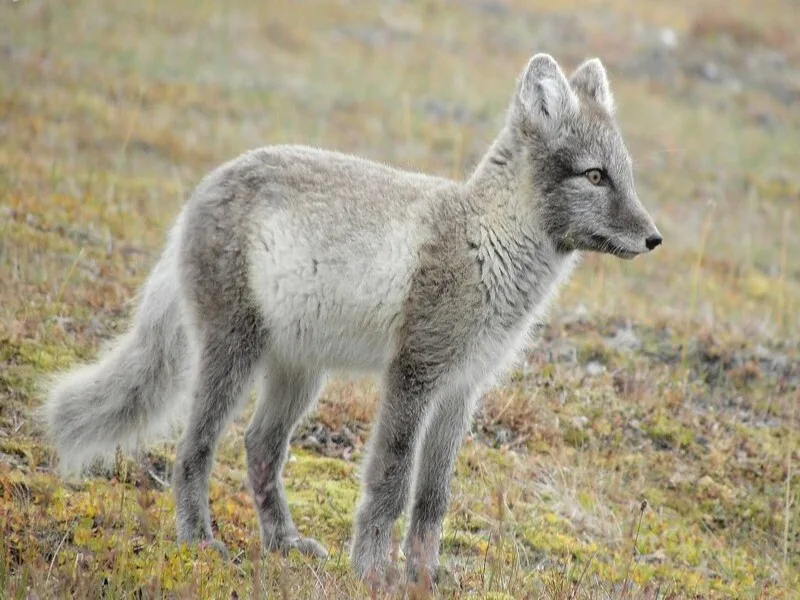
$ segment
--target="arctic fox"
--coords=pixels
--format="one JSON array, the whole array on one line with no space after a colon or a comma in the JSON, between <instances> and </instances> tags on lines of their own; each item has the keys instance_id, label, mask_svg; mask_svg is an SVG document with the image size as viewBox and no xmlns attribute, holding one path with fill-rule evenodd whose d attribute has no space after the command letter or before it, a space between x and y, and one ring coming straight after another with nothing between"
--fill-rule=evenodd
<instances>
[{"instance_id":1,"label":"arctic fox","mask_svg":"<svg viewBox=\"0 0 800 600\"><path fill-rule=\"evenodd\" d=\"M382 576L387 565L392 527L408 503L411 516L404 544L409 578L437 569L442 522L447 508L454 461L478 397L521 350L531 329L541 322L554 291L567 278L581 251L601 252L628 259L656 248L663 239L635 192L631 160L614 119L614 104L603 64L597 59L587 60L568 78L550 54L535 54L518 79L503 128L469 178L458 181L407 172L348 155L300 146L270 146L248 152L214 170L199 183L171 230L165 250L142 289L131 328L112 343L96 363L54 378L42 413L66 473L121 449L131 451L178 415L185 418L173 474L178 540L224 547L212 537L208 500L209 477L218 439L255 381L261 392L245 437L248 474L265 550L298 551L324 558L326 551L315 539L302 536L294 525L280 480L293 428L314 403L329 372L378 372L382 377L381 401L363 470L363 487L356 515L350 562L359 577Z\"/></svg>"}]
</instances>

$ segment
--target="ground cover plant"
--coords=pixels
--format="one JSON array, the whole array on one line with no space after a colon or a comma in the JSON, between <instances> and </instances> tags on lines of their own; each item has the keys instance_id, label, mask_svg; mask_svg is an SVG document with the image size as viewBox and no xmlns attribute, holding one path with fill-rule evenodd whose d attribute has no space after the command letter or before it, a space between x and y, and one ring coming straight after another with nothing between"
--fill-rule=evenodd
<instances>
[{"instance_id":1,"label":"ground cover plant","mask_svg":"<svg viewBox=\"0 0 800 600\"><path fill-rule=\"evenodd\" d=\"M126 326L134 294L158 255L166 229L201 176L222 161L261 144L287 142L326 146L409 168L454 177L465 177L499 127L513 79L533 52L549 52L569 69L588 56L600 56L609 71L625 136L636 164L640 195L664 234L665 246L643 260L628 262L588 255L552 311L550 322L518 368L487 397L459 457L443 544L443 572L434 594L446 598L793 598L800 587L800 361L800 173L800 42L789 26L800 21L800 6L790 0L756 2L490 0L382 2L122 2L22 0L0 4L0 538L0 597L368 598L346 562L360 462L375 408L376 388L371 380L332 380L317 409L296 433L285 482L298 528L324 541L332 556L322 563L296 555L260 558L257 520L247 492L242 433L252 407L227 432L212 476L211 507L217 534L234 555L227 563L209 549L176 546L169 481L175 443L158 443L137 460L120 458L112 469L65 482L54 473L55 458L32 414L42 399L36 387L42 375L93 357L102 343ZM385 597L425 595L398 583Z\"/></svg>"}]
</instances>

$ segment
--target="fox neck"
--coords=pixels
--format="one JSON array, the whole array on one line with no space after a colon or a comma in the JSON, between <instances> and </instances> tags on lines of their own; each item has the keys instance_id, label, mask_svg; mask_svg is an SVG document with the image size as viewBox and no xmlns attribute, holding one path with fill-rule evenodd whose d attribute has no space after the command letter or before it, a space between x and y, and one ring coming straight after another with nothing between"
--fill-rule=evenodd
<instances>
[{"instance_id":1,"label":"fox neck","mask_svg":"<svg viewBox=\"0 0 800 600\"><path fill-rule=\"evenodd\" d=\"M557 249L542 227L536 195L532 185L533 177L521 146L507 127L497 137L466 183L468 227L471 245L477 249L481 270L481 278L489 296L521 313L520 317L538 309L570 271L577 257L575 252L564 252Z\"/></svg>"},{"instance_id":2,"label":"fox neck","mask_svg":"<svg viewBox=\"0 0 800 600\"><path fill-rule=\"evenodd\" d=\"M520 231L541 242L546 242L547 235L540 225L541 221L538 209L536 194L532 186L533 176L524 155L524 150L509 128L505 128L492 143L467 182L468 195L472 211L491 220L513 221Z\"/></svg>"}]
</instances>

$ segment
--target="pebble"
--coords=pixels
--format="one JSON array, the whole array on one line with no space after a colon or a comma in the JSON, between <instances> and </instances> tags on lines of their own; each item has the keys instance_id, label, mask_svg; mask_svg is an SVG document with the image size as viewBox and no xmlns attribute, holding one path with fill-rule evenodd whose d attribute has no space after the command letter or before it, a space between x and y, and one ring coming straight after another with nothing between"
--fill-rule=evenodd
<instances>
[{"instance_id":1,"label":"pebble","mask_svg":"<svg viewBox=\"0 0 800 600\"><path fill-rule=\"evenodd\" d=\"M678 46L678 42L677 35L673 29L669 28L662 28L659 33L659 40L663 46L672 49Z\"/></svg>"},{"instance_id":2,"label":"pebble","mask_svg":"<svg viewBox=\"0 0 800 600\"><path fill-rule=\"evenodd\" d=\"M589 376L594 377L600 375L606 371L606 367L598 361L590 361L586 366L586 371Z\"/></svg>"}]
</instances>

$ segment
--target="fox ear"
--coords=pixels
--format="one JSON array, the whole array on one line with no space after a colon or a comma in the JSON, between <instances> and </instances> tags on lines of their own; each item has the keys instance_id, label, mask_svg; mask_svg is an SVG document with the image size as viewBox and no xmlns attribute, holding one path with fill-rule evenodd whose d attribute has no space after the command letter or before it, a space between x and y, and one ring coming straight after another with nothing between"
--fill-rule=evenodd
<instances>
[{"instance_id":1,"label":"fox ear","mask_svg":"<svg viewBox=\"0 0 800 600\"><path fill-rule=\"evenodd\" d=\"M541 53L532 57L519 81L517 99L522 109L524 117L532 123L547 132L554 132L567 119L578 114L579 106L578 98L570 86L565 75L553 57L547 54Z\"/></svg>"},{"instance_id":2,"label":"fox ear","mask_svg":"<svg viewBox=\"0 0 800 600\"><path fill-rule=\"evenodd\" d=\"M607 110L609 114L613 115L615 106L606 71L601 61L597 58L592 58L581 64L570 77L570 82L573 88L578 94L583 95L599 104Z\"/></svg>"}]
</instances>

